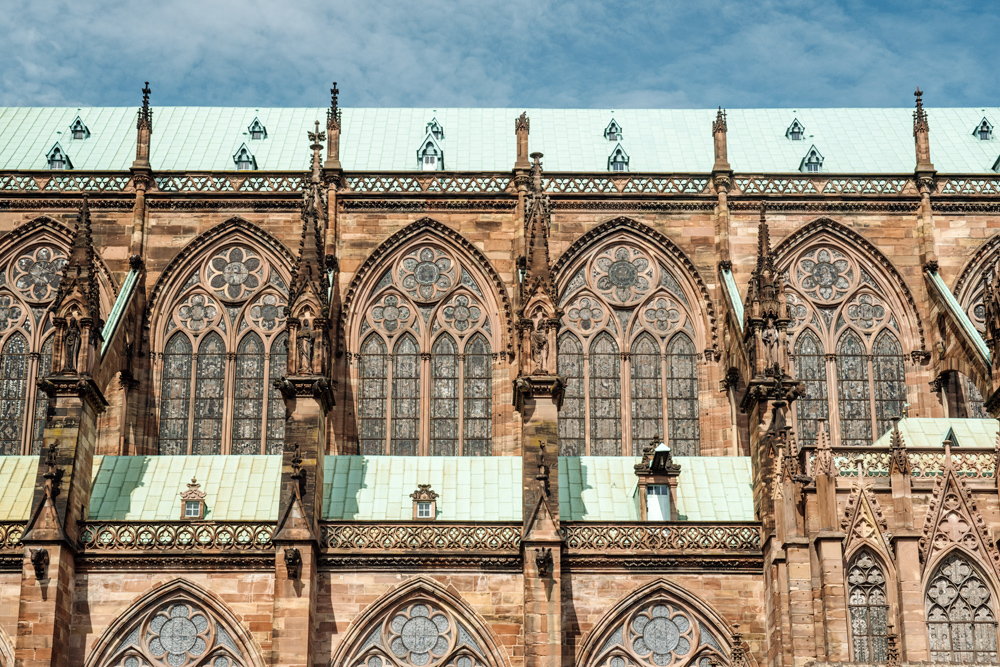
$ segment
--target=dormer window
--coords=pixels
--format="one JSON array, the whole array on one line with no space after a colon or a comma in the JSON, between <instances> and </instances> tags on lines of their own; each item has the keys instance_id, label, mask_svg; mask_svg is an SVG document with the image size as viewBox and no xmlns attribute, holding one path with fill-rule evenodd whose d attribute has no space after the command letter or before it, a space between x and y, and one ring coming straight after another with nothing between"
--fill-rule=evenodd
<instances>
[{"instance_id":1,"label":"dormer window","mask_svg":"<svg viewBox=\"0 0 1000 667\"><path fill-rule=\"evenodd\" d=\"M984 117L973 133L979 140L990 140L992 137L992 126L986 118Z\"/></svg>"},{"instance_id":2,"label":"dormer window","mask_svg":"<svg viewBox=\"0 0 1000 667\"><path fill-rule=\"evenodd\" d=\"M797 119L793 119L793 121L786 131L786 138L794 141L803 140L805 137L805 130L803 125Z\"/></svg>"},{"instance_id":3,"label":"dormer window","mask_svg":"<svg viewBox=\"0 0 1000 667\"><path fill-rule=\"evenodd\" d=\"M617 123L615 119L612 119L606 128L604 134L607 141L621 141L623 138L623 132L621 126Z\"/></svg>"},{"instance_id":4,"label":"dormer window","mask_svg":"<svg viewBox=\"0 0 1000 667\"><path fill-rule=\"evenodd\" d=\"M432 136L439 141L444 139L444 134L443 127L435 117L426 125L426 133Z\"/></svg>"},{"instance_id":5,"label":"dormer window","mask_svg":"<svg viewBox=\"0 0 1000 667\"><path fill-rule=\"evenodd\" d=\"M623 172L628 171L629 159L628 155L620 145L617 145L616 147L609 157L608 166L608 170L615 172Z\"/></svg>"},{"instance_id":6,"label":"dormer window","mask_svg":"<svg viewBox=\"0 0 1000 667\"><path fill-rule=\"evenodd\" d=\"M432 133L428 133L417 153L418 163L418 169L425 171L430 171L439 170L444 169L443 152Z\"/></svg>"},{"instance_id":7,"label":"dormer window","mask_svg":"<svg viewBox=\"0 0 1000 667\"><path fill-rule=\"evenodd\" d=\"M802 160L799 166L799 171L807 173L817 173L821 171L824 158L813 145Z\"/></svg>"},{"instance_id":8,"label":"dormer window","mask_svg":"<svg viewBox=\"0 0 1000 667\"><path fill-rule=\"evenodd\" d=\"M78 115L70 128L71 135L74 140L83 140L90 137L90 131Z\"/></svg>"},{"instance_id":9,"label":"dormer window","mask_svg":"<svg viewBox=\"0 0 1000 667\"><path fill-rule=\"evenodd\" d=\"M267 138L267 134L265 126L260 122L258 118L255 118L248 128L249 135L251 140L262 140Z\"/></svg>"},{"instance_id":10,"label":"dormer window","mask_svg":"<svg viewBox=\"0 0 1000 667\"><path fill-rule=\"evenodd\" d=\"M431 489L431 484L419 484L417 490L410 495L413 505L413 519L418 520L435 520L437 515L436 502L439 495Z\"/></svg>"},{"instance_id":11,"label":"dormer window","mask_svg":"<svg viewBox=\"0 0 1000 667\"><path fill-rule=\"evenodd\" d=\"M48 166L49 170L59 170L72 169L72 165L68 156L62 148L60 144L56 143L47 154Z\"/></svg>"},{"instance_id":12,"label":"dormer window","mask_svg":"<svg viewBox=\"0 0 1000 667\"><path fill-rule=\"evenodd\" d=\"M206 506L205 501L207 494L201 490L196 478L192 478L191 482L187 484L187 490L180 493L181 505L182 509L181 518L185 520L203 520L205 517Z\"/></svg>"},{"instance_id":13,"label":"dormer window","mask_svg":"<svg viewBox=\"0 0 1000 667\"><path fill-rule=\"evenodd\" d=\"M256 170L257 166L256 159L244 143L233 157L237 170Z\"/></svg>"}]
</instances>

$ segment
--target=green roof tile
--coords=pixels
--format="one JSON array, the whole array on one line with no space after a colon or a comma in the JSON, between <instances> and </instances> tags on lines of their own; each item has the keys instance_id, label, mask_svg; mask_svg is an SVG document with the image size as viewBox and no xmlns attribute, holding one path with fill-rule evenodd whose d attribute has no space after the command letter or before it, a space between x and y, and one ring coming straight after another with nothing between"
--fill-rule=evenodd
<instances>
[{"instance_id":1,"label":"green roof tile","mask_svg":"<svg viewBox=\"0 0 1000 667\"><path fill-rule=\"evenodd\" d=\"M26 521L29 517L39 460L39 456L0 456L0 520L7 521Z\"/></svg>"},{"instance_id":2,"label":"green roof tile","mask_svg":"<svg viewBox=\"0 0 1000 667\"><path fill-rule=\"evenodd\" d=\"M953 431L957 447L995 447L1000 429L1000 422L994 419L924 418L904 418L899 421L899 430L907 447L941 447L949 429ZM891 432L887 432L874 442L874 446L890 447Z\"/></svg>"}]
</instances>

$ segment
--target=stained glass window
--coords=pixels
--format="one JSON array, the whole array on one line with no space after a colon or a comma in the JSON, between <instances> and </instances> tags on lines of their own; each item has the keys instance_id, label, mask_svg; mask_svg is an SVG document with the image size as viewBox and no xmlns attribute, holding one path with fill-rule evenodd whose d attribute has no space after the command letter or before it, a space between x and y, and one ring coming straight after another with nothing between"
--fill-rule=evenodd
<instances>
[{"instance_id":1,"label":"stained glass window","mask_svg":"<svg viewBox=\"0 0 1000 667\"><path fill-rule=\"evenodd\" d=\"M261 430L263 425L264 391L264 346L260 337L254 332L250 332L242 339L237 348L234 401L234 417L232 447L232 454L261 454Z\"/></svg>"},{"instance_id":2,"label":"stained glass window","mask_svg":"<svg viewBox=\"0 0 1000 667\"><path fill-rule=\"evenodd\" d=\"M692 340L681 332L672 338L667 347L667 371L668 385L667 389L668 427L668 443L676 456L697 456L700 451L700 429L699 425L696 352Z\"/></svg>"},{"instance_id":3,"label":"stained glass window","mask_svg":"<svg viewBox=\"0 0 1000 667\"><path fill-rule=\"evenodd\" d=\"M392 434L390 446L391 453L395 455L414 455L418 454L420 406L420 360L419 349L413 337L407 334L398 340L395 347L393 357L392 396Z\"/></svg>"},{"instance_id":4,"label":"stained glass window","mask_svg":"<svg viewBox=\"0 0 1000 667\"><path fill-rule=\"evenodd\" d=\"M932 662L971 664L997 662L997 625L992 593L984 578L960 552L952 552L938 565L928 587L925 600L927 622Z\"/></svg>"},{"instance_id":5,"label":"stained glass window","mask_svg":"<svg viewBox=\"0 0 1000 667\"><path fill-rule=\"evenodd\" d=\"M272 345L270 359L269 373L267 386L268 394L266 446L265 454L282 454L284 446L285 422L285 406L281 393L274 387L274 381L287 373L287 335L281 334Z\"/></svg>"},{"instance_id":6,"label":"stained glass window","mask_svg":"<svg viewBox=\"0 0 1000 667\"><path fill-rule=\"evenodd\" d=\"M887 660L887 643L888 607L886 579L880 564L866 549L854 556L848 571L848 581L849 587L848 598L853 658L855 662L868 663L881 663Z\"/></svg>"},{"instance_id":7,"label":"stained glass window","mask_svg":"<svg viewBox=\"0 0 1000 667\"><path fill-rule=\"evenodd\" d=\"M159 453L167 455L187 454L188 430L190 418L190 399L192 368L192 349L190 341L183 333L177 333L170 338L164 351L160 417Z\"/></svg>"},{"instance_id":8,"label":"stained glass window","mask_svg":"<svg viewBox=\"0 0 1000 667\"><path fill-rule=\"evenodd\" d=\"M961 389L964 395L965 404L968 418L981 419L987 419L991 418L985 408L983 396L976 386L968 376L960 373Z\"/></svg>"},{"instance_id":9,"label":"stained glass window","mask_svg":"<svg viewBox=\"0 0 1000 667\"><path fill-rule=\"evenodd\" d=\"M663 413L660 348L651 334L644 333L632 343L630 358L631 386L632 456L641 456L643 447L654 441L660 442L663 437L662 419Z\"/></svg>"},{"instance_id":10,"label":"stained glass window","mask_svg":"<svg viewBox=\"0 0 1000 667\"><path fill-rule=\"evenodd\" d=\"M841 338L838 344L836 361L838 381L838 400L840 416L841 443L846 446L867 446L872 444L872 424L867 362L863 343L858 335L852 331L848 331Z\"/></svg>"},{"instance_id":11,"label":"stained glass window","mask_svg":"<svg viewBox=\"0 0 1000 667\"><path fill-rule=\"evenodd\" d=\"M27 394L28 354L27 340L19 333L13 333L7 340L0 351L0 366L3 372L0 382L0 455L16 455L21 453L22 443L22 432L24 425L24 413Z\"/></svg>"},{"instance_id":12,"label":"stained glass window","mask_svg":"<svg viewBox=\"0 0 1000 667\"><path fill-rule=\"evenodd\" d=\"M558 373L566 382L562 407L559 413L559 421L560 456L585 456L585 429L583 356L581 344L574 334L566 332L559 338Z\"/></svg>"},{"instance_id":13,"label":"stained glass window","mask_svg":"<svg viewBox=\"0 0 1000 667\"><path fill-rule=\"evenodd\" d=\"M224 342L218 334L213 332L203 339L199 345L195 364L196 372L193 407L194 424L191 450L192 454L221 454L226 352Z\"/></svg>"},{"instance_id":14,"label":"stained glass window","mask_svg":"<svg viewBox=\"0 0 1000 667\"><path fill-rule=\"evenodd\" d=\"M359 370L360 381L359 386L359 433L360 453L366 455L385 455L386 419L386 408L387 358L385 345L377 335L370 335L362 347Z\"/></svg>"},{"instance_id":15,"label":"stained glass window","mask_svg":"<svg viewBox=\"0 0 1000 667\"><path fill-rule=\"evenodd\" d=\"M903 417L906 394L904 359L901 346L895 336L888 331L883 331L875 340L872 361L874 378L876 419L876 428L875 437L878 437L892 428L894 418Z\"/></svg>"},{"instance_id":16,"label":"stained glass window","mask_svg":"<svg viewBox=\"0 0 1000 667\"><path fill-rule=\"evenodd\" d=\"M622 434L621 419L620 358L619 349L613 338L604 331L596 337L592 343L589 357L590 381L590 408L591 456L621 456Z\"/></svg>"},{"instance_id":17,"label":"stained glass window","mask_svg":"<svg viewBox=\"0 0 1000 667\"><path fill-rule=\"evenodd\" d=\"M492 367L489 343L482 334L477 334L466 344L465 361L465 382L463 416L464 428L464 454L468 456L492 456L492 426L491 403Z\"/></svg>"},{"instance_id":18,"label":"stained glass window","mask_svg":"<svg viewBox=\"0 0 1000 667\"><path fill-rule=\"evenodd\" d=\"M795 352L794 367L796 380L805 385L805 393L795 401L797 419L798 441L803 444L814 444L817 438L818 419L828 419L828 409L827 380L824 350L820 341L812 331L806 330L797 337L795 344Z\"/></svg>"},{"instance_id":19,"label":"stained glass window","mask_svg":"<svg viewBox=\"0 0 1000 667\"><path fill-rule=\"evenodd\" d=\"M430 455L448 455L453 456L458 453L459 390L458 386L459 378L458 357L455 342L449 334L442 334L432 348L431 372L432 376L430 437Z\"/></svg>"},{"instance_id":20,"label":"stained glass window","mask_svg":"<svg viewBox=\"0 0 1000 667\"><path fill-rule=\"evenodd\" d=\"M42 448L44 437L44 430L49 401L47 394L36 388L36 397L33 432L32 437L32 454L39 454ZM49 336L42 345L37 374L37 378L43 378L51 374L53 344L54 336Z\"/></svg>"}]
</instances>

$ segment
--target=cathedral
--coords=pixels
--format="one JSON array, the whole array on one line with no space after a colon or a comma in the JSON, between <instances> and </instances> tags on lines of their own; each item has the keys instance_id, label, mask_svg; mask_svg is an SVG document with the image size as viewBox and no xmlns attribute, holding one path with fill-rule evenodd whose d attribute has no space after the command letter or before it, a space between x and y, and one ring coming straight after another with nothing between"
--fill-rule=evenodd
<instances>
[{"instance_id":1,"label":"cathedral","mask_svg":"<svg viewBox=\"0 0 1000 667\"><path fill-rule=\"evenodd\" d=\"M583 110L340 108L335 84L327 108L153 107L148 83L137 108L0 108L0 667L795 667L837 665L998 664L1000 583L1000 282L1000 108L925 108L918 89L914 109Z\"/></svg>"}]
</instances>

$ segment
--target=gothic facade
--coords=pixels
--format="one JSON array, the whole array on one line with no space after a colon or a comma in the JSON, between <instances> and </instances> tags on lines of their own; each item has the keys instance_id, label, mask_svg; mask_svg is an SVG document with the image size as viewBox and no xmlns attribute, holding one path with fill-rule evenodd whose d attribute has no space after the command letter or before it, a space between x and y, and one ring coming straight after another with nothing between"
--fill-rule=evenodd
<instances>
[{"instance_id":1,"label":"gothic facade","mask_svg":"<svg viewBox=\"0 0 1000 667\"><path fill-rule=\"evenodd\" d=\"M0 109L0 667L795 667L811 664L997 663L1000 540L1000 392L1000 140L992 136L1000 110L947 109L885 110L629 111L340 109L335 88L329 109L152 109L147 86L141 109Z\"/></svg>"}]
</instances>

